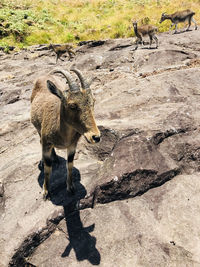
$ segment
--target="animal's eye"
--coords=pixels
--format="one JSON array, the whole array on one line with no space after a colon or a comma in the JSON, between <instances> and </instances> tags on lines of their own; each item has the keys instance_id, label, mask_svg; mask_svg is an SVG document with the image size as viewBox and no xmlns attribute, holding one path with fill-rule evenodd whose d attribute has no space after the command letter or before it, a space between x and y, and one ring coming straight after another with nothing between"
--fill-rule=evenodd
<instances>
[{"instance_id":1,"label":"animal's eye","mask_svg":"<svg viewBox=\"0 0 200 267\"><path fill-rule=\"evenodd\" d=\"M75 110L79 109L78 108L78 105L74 103L73 103L69 105L70 109Z\"/></svg>"}]
</instances>

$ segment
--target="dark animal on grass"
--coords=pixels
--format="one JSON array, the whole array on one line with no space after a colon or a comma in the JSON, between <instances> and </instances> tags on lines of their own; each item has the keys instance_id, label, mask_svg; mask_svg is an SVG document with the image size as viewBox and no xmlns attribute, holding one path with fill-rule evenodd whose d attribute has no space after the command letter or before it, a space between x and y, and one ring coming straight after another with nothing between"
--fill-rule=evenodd
<instances>
[{"instance_id":1,"label":"dark animal on grass","mask_svg":"<svg viewBox=\"0 0 200 267\"><path fill-rule=\"evenodd\" d=\"M47 199L49 192L49 181L52 170L52 162L57 156L54 148L67 149L67 190L72 193L75 189L72 177L72 172L74 157L78 141L82 135L84 136L89 143L93 144L100 141L100 133L95 121L94 114L94 98L88 82L79 70L75 69L71 69L78 77L81 84L81 88L70 72L59 69L57 69L44 76L39 77L36 81L31 96L31 121L37 130L39 135L42 148L42 161L44 165L43 199ZM63 79L55 75L57 73L61 74L67 81L69 89Z\"/></svg>"},{"instance_id":2,"label":"dark animal on grass","mask_svg":"<svg viewBox=\"0 0 200 267\"><path fill-rule=\"evenodd\" d=\"M138 26L138 22L134 20L132 20L132 22L134 30L136 37L137 37L135 51L138 47L138 44L141 43L143 44L143 37L145 36L149 36L150 42L149 48L151 48L152 42L154 39L156 43L156 48L158 48L158 39L155 34L158 30L157 27L156 27L152 25L144 25Z\"/></svg>"},{"instance_id":3,"label":"dark animal on grass","mask_svg":"<svg viewBox=\"0 0 200 267\"><path fill-rule=\"evenodd\" d=\"M195 25L195 30L197 30L197 26L196 22L193 17L195 14L196 13L188 9L187 10L179 11L172 14L170 14L162 13L161 17L160 22L161 23L166 20L171 20L172 23L169 30L175 25L175 32L173 33L177 33L177 24L183 22L188 21L188 26L186 30L187 31L188 31L191 25L191 20Z\"/></svg>"}]
</instances>

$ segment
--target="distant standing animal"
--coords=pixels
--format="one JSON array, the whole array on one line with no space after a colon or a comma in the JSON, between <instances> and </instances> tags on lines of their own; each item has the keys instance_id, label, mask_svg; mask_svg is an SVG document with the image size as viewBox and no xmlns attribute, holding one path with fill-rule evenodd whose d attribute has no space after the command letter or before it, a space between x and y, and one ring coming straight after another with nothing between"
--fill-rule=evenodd
<instances>
[{"instance_id":1,"label":"distant standing animal","mask_svg":"<svg viewBox=\"0 0 200 267\"><path fill-rule=\"evenodd\" d=\"M75 55L75 52L73 50L73 46L69 44L59 45L50 44L49 47L51 49L56 53L56 65L58 60L58 59L62 59L60 57L67 52L68 52L69 57L70 59L72 58L72 54Z\"/></svg>"},{"instance_id":2,"label":"distant standing animal","mask_svg":"<svg viewBox=\"0 0 200 267\"><path fill-rule=\"evenodd\" d=\"M172 14L170 14L162 13L161 17L160 22L161 23L167 19L171 20L172 23L169 29L170 30L175 24L175 32L173 33L177 33L177 24L183 22L188 21L188 26L186 30L187 31L188 31L191 25L191 20L195 25L195 30L197 30L197 26L196 22L193 17L195 14L196 13L188 9L187 10L179 11Z\"/></svg>"},{"instance_id":3,"label":"distant standing animal","mask_svg":"<svg viewBox=\"0 0 200 267\"><path fill-rule=\"evenodd\" d=\"M136 21L132 20L132 22L134 30L136 37L137 37L135 51L138 47L139 42L140 43L144 44L143 39L144 36L148 35L150 40L150 44L149 48L151 48L152 43L153 39L155 40L156 44L156 48L158 48L158 39L155 34L158 30L158 28L154 26L150 25L144 25L138 26L137 24L139 23Z\"/></svg>"},{"instance_id":4,"label":"distant standing animal","mask_svg":"<svg viewBox=\"0 0 200 267\"><path fill-rule=\"evenodd\" d=\"M37 79L34 86L31 97L31 121L37 130L39 135L42 148L42 160L44 167L43 199L47 199L49 191L49 181L52 170L52 161L56 160L57 156L54 148L67 149L68 160L67 163L67 189L69 192L73 192L74 186L72 175L73 162L77 144L79 139L83 135L89 143L93 144L100 141L100 132L96 124L94 116L94 103L95 101L89 84L80 71L76 69L71 69L78 77L81 83L82 89L70 73L70 72L59 69L56 69L48 74ZM59 77L54 74L61 73L67 81L69 87L69 91L66 87L66 83Z\"/></svg>"}]
</instances>

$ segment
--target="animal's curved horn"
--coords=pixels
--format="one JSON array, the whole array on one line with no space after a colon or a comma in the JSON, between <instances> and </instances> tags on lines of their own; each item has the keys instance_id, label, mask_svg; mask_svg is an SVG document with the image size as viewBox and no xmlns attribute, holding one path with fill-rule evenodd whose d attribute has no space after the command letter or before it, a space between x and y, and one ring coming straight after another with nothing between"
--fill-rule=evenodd
<instances>
[{"instance_id":1,"label":"animal's curved horn","mask_svg":"<svg viewBox=\"0 0 200 267\"><path fill-rule=\"evenodd\" d=\"M85 89L89 89L90 85L87 80L83 77L82 73L77 69L76 68L72 68L71 71L75 72L80 80L82 88Z\"/></svg>"},{"instance_id":2,"label":"animal's curved horn","mask_svg":"<svg viewBox=\"0 0 200 267\"><path fill-rule=\"evenodd\" d=\"M71 91L79 91L80 89L79 85L75 82L73 78L69 72L64 70L58 69L56 69L52 71L51 70L50 74L60 73L61 74L67 79L68 84Z\"/></svg>"}]
</instances>

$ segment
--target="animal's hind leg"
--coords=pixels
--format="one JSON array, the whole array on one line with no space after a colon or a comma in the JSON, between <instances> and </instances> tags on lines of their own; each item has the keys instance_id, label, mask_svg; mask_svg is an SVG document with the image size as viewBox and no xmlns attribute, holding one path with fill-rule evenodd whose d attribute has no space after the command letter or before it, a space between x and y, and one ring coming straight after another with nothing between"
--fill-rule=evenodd
<instances>
[{"instance_id":1,"label":"animal's hind leg","mask_svg":"<svg viewBox=\"0 0 200 267\"><path fill-rule=\"evenodd\" d=\"M151 47L152 43L152 39L153 39L151 35L149 35L150 41L149 50Z\"/></svg>"},{"instance_id":2,"label":"animal's hind leg","mask_svg":"<svg viewBox=\"0 0 200 267\"><path fill-rule=\"evenodd\" d=\"M43 156L38 165L39 170L42 170L44 166L43 160ZM38 132L40 137L40 143L42 146L41 136L40 132Z\"/></svg>"},{"instance_id":3,"label":"animal's hind leg","mask_svg":"<svg viewBox=\"0 0 200 267\"><path fill-rule=\"evenodd\" d=\"M177 24L175 24L175 30L174 34L178 33L177 32Z\"/></svg>"},{"instance_id":4,"label":"animal's hind leg","mask_svg":"<svg viewBox=\"0 0 200 267\"><path fill-rule=\"evenodd\" d=\"M49 193L49 184L50 178L52 171L52 160L51 156L52 152L52 145L47 144L49 145L43 143L42 146L42 155L44 166L44 176L43 193L43 198L45 201L48 197Z\"/></svg>"},{"instance_id":5,"label":"animal's hind leg","mask_svg":"<svg viewBox=\"0 0 200 267\"><path fill-rule=\"evenodd\" d=\"M153 39L155 40L156 44L156 48L158 48L158 39L154 34Z\"/></svg>"},{"instance_id":6,"label":"animal's hind leg","mask_svg":"<svg viewBox=\"0 0 200 267\"><path fill-rule=\"evenodd\" d=\"M57 62L59 58L60 57L58 53L56 55L56 65L57 63Z\"/></svg>"},{"instance_id":7,"label":"animal's hind leg","mask_svg":"<svg viewBox=\"0 0 200 267\"><path fill-rule=\"evenodd\" d=\"M192 16L191 20L195 25L195 30L197 30L197 24L193 17Z\"/></svg>"}]
</instances>

